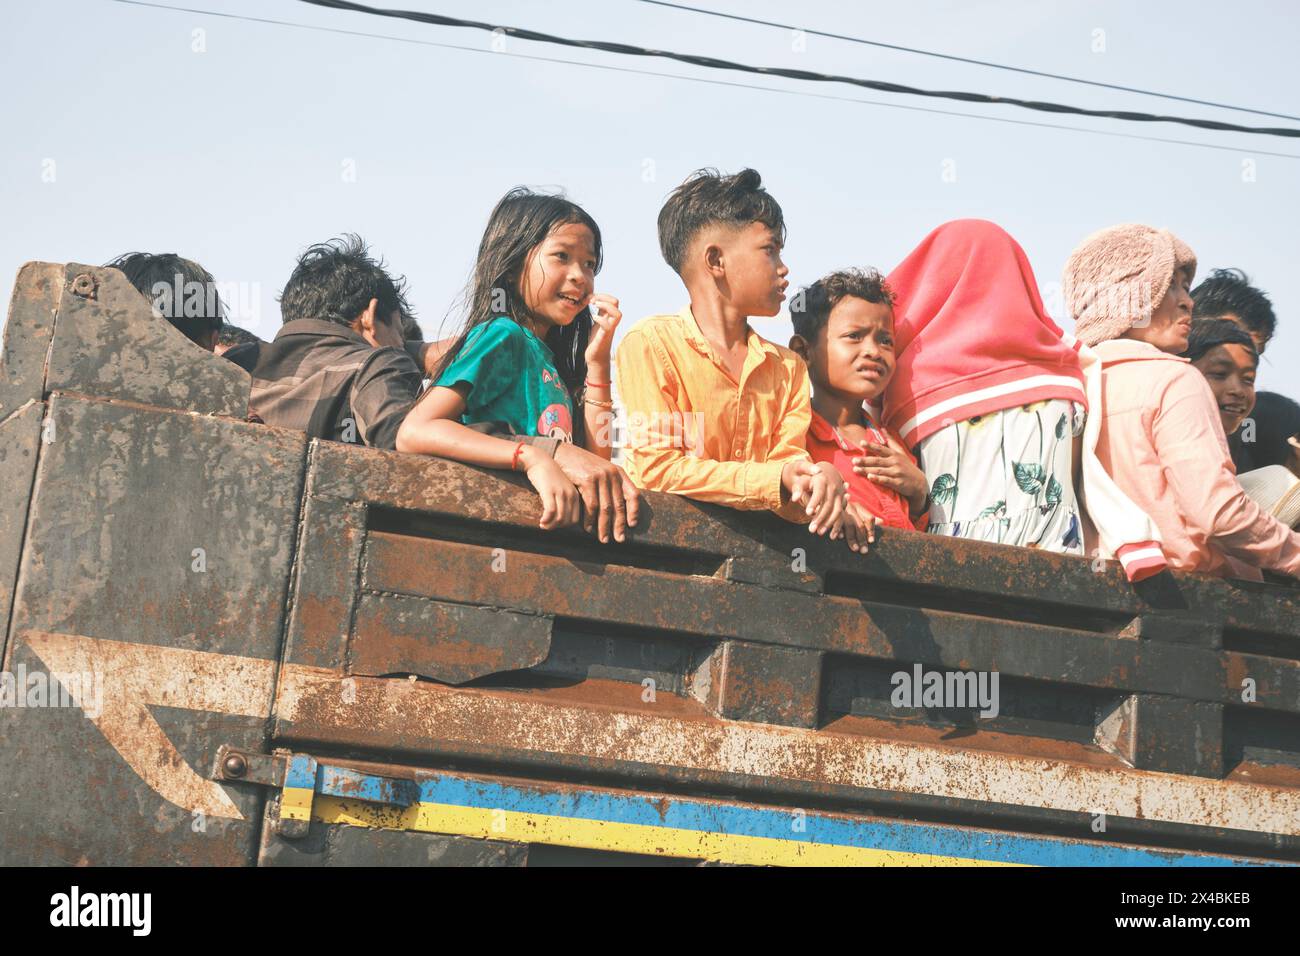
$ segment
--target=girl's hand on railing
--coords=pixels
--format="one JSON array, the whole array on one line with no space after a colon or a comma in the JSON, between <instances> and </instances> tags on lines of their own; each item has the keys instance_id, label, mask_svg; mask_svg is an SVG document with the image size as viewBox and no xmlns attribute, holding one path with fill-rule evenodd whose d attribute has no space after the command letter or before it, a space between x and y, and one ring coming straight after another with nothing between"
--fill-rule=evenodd
<instances>
[{"instance_id":1,"label":"girl's hand on railing","mask_svg":"<svg viewBox=\"0 0 1300 956\"><path fill-rule=\"evenodd\" d=\"M538 524L544 531L577 524L580 517L580 497L574 485L565 475L553 458L533 446L525 446L519 455L527 477L537 492L542 502L542 514Z\"/></svg>"}]
</instances>

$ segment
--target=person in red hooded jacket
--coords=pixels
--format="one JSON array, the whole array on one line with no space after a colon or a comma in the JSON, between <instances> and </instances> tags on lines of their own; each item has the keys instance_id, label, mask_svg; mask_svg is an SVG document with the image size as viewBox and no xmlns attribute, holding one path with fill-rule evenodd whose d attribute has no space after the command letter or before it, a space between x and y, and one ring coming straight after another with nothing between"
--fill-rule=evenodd
<instances>
[{"instance_id":1,"label":"person in red hooded jacket","mask_svg":"<svg viewBox=\"0 0 1300 956\"><path fill-rule=\"evenodd\" d=\"M1046 313L1027 257L1017 242L998 225L984 220L959 220L937 227L887 278L895 297L895 344L898 368L885 394L882 419L915 453L930 490L929 532L1075 554L1085 553L1074 483L1073 437L1082 433L1088 402L1076 344Z\"/></svg>"}]
</instances>

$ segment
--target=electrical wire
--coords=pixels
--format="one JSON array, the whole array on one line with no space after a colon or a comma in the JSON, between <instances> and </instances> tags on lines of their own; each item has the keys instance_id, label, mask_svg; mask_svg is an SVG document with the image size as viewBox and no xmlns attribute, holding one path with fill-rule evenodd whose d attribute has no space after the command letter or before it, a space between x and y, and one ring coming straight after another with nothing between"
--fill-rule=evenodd
<instances>
[{"instance_id":1,"label":"electrical wire","mask_svg":"<svg viewBox=\"0 0 1300 956\"><path fill-rule=\"evenodd\" d=\"M1116 119L1133 122L1166 122L1213 130L1294 138L1300 138L1300 129L1280 127L1250 127L1213 120L1116 110L1095 110L1055 103L968 92L927 90L890 82L786 68L754 66L724 59L653 49L617 42L575 39L521 28L497 25L425 12L375 8L347 0L300 0L315 6L436 25L476 29L525 40L634 56L665 58L704 67L800 80L844 83L884 92L905 94L975 103L1010 105L1038 111Z\"/></svg>"},{"instance_id":2,"label":"electrical wire","mask_svg":"<svg viewBox=\"0 0 1300 956\"><path fill-rule=\"evenodd\" d=\"M837 33L808 28L661 0L638 0L644 3L671 9L775 28L897 51L1078 84L1230 110L1300 122L1300 116L1273 112L1132 87L948 54Z\"/></svg>"},{"instance_id":3,"label":"electrical wire","mask_svg":"<svg viewBox=\"0 0 1300 956\"><path fill-rule=\"evenodd\" d=\"M907 111L1003 124L1064 131L1082 134L1185 146L1243 154L1300 160L1300 154L1253 149L1243 150L1239 147L1123 132L1090 129L1072 126L880 101L702 77L504 51L499 52L477 47L330 27L313 24L249 16L219 11L149 2L145 0L111 0L126 5L189 13L248 22L294 28L339 35L383 40L492 56L508 56L518 59L703 84Z\"/></svg>"}]
</instances>

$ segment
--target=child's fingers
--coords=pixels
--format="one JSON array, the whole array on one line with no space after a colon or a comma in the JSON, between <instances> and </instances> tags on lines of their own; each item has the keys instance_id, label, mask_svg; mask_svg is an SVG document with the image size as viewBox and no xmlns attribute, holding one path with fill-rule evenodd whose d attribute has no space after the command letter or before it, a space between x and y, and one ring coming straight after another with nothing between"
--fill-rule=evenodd
<instances>
[{"instance_id":1,"label":"child's fingers","mask_svg":"<svg viewBox=\"0 0 1300 956\"><path fill-rule=\"evenodd\" d=\"M609 477L605 476L598 484L600 509L599 526L599 540L603 543L608 543L614 525L614 498Z\"/></svg>"},{"instance_id":2,"label":"child's fingers","mask_svg":"<svg viewBox=\"0 0 1300 956\"><path fill-rule=\"evenodd\" d=\"M635 527L639 518L640 496L635 486L627 476L620 470L622 489L622 496L626 504L626 522L628 527Z\"/></svg>"},{"instance_id":3,"label":"child's fingers","mask_svg":"<svg viewBox=\"0 0 1300 956\"><path fill-rule=\"evenodd\" d=\"M581 499L575 487L571 486L561 490L561 506L564 517L563 526L569 526L578 524L581 518Z\"/></svg>"},{"instance_id":4,"label":"child's fingers","mask_svg":"<svg viewBox=\"0 0 1300 956\"><path fill-rule=\"evenodd\" d=\"M809 528L814 532L818 531L816 517L820 513L826 494L827 481L820 474L809 479L808 485L810 489L809 499L806 509L806 514L814 516L813 527Z\"/></svg>"},{"instance_id":5,"label":"child's fingers","mask_svg":"<svg viewBox=\"0 0 1300 956\"><path fill-rule=\"evenodd\" d=\"M594 532L600 508L600 501L596 486L598 479L594 480L587 478L577 488L583 506L584 514L582 521L582 525L585 531L589 533Z\"/></svg>"},{"instance_id":6,"label":"child's fingers","mask_svg":"<svg viewBox=\"0 0 1300 956\"><path fill-rule=\"evenodd\" d=\"M846 533L846 542L852 551L861 553L866 551L867 547L866 531L858 514L854 510L848 509L845 523Z\"/></svg>"},{"instance_id":7,"label":"child's fingers","mask_svg":"<svg viewBox=\"0 0 1300 956\"><path fill-rule=\"evenodd\" d=\"M610 486L610 492L613 509L613 532L614 540L621 542L625 541L627 526L626 510L621 480L611 479Z\"/></svg>"},{"instance_id":8,"label":"child's fingers","mask_svg":"<svg viewBox=\"0 0 1300 956\"><path fill-rule=\"evenodd\" d=\"M845 502L845 496L842 490L836 490L829 495L828 506L828 514L826 518L825 526L834 528L839 526L843 514Z\"/></svg>"},{"instance_id":9,"label":"child's fingers","mask_svg":"<svg viewBox=\"0 0 1300 956\"><path fill-rule=\"evenodd\" d=\"M553 526L557 513L554 491L550 487L539 491L539 495L542 505L542 513L539 522L541 528L548 530Z\"/></svg>"}]
</instances>

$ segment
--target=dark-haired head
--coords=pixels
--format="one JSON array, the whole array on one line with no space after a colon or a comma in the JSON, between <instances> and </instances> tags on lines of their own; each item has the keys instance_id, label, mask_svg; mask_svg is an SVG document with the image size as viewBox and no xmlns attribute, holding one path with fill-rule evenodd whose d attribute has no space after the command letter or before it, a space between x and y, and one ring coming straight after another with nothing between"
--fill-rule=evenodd
<instances>
[{"instance_id":1,"label":"dark-haired head","mask_svg":"<svg viewBox=\"0 0 1300 956\"><path fill-rule=\"evenodd\" d=\"M1250 335L1238 324L1229 320L1214 318L1198 318L1193 320L1188 339L1188 347L1181 355L1194 362L1200 359L1213 348L1224 345L1234 345L1241 346L1257 359L1257 351Z\"/></svg>"},{"instance_id":2,"label":"dark-haired head","mask_svg":"<svg viewBox=\"0 0 1300 956\"><path fill-rule=\"evenodd\" d=\"M212 275L200 265L175 253L157 254L134 252L122 255L106 263L107 267L118 269L169 323L193 342L209 351L214 350L216 333L223 321L224 309Z\"/></svg>"},{"instance_id":3,"label":"dark-haired head","mask_svg":"<svg viewBox=\"0 0 1300 956\"><path fill-rule=\"evenodd\" d=\"M1276 318L1272 305L1266 293L1250 284L1249 277L1239 269L1218 269L1191 291L1194 318L1225 319L1235 322L1250 333L1257 351L1262 354L1275 332Z\"/></svg>"},{"instance_id":4,"label":"dark-haired head","mask_svg":"<svg viewBox=\"0 0 1300 956\"><path fill-rule=\"evenodd\" d=\"M372 257L366 244L357 234L345 234L340 237L308 247L298 259L292 274L280 295L282 322L310 319L327 321L355 329L373 299L377 302L373 321L385 327L385 344L394 339L400 344L401 326L413 313L405 297L405 278L394 278L387 272L383 261ZM391 323L395 313L398 322Z\"/></svg>"},{"instance_id":5,"label":"dark-haired head","mask_svg":"<svg viewBox=\"0 0 1300 956\"><path fill-rule=\"evenodd\" d=\"M715 169L705 168L696 171L668 197L658 216L658 231L661 250L665 260L679 275L683 275L691 245L705 228L719 225L740 229L757 222L767 226L778 245L784 244L787 233L780 204L763 188L760 173L748 168L731 175L723 175Z\"/></svg>"},{"instance_id":6,"label":"dark-haired head","mask_svg":"<svg viewBox=\"0 0 1300 956\"><path fill-rule=\"evenodd\" d=\"M1242 442L1254 438L1250 447L1250 456L1254 466L1284 465L1300 477L1300 404L1280 394L1266 391L1257 393L1255 407L1249 418L1253 425L1253 433L1243 429Z\"/></svg>"},{"instance_id":7,"label":"dark-haired head","mask_svg":"<svg viewBox=\"0 0 1300 956\"><path fill-rule=\"evenodd\" d=\"M472 277L464 295L464 322L452 346L444 353L433 375L434 381L455 357L473 328L498 316L507 316L526 328L537 329L538 317L529 312L522 283L532 256L555 231L570 225L584 226L592 234L592 272L599 272L604 254L599 226L580 206L561 195L542 193L521 186L511 189L494 207L480 243ZM544 340L555 356L556 368L572 396L577 394L586 377L585 353L593 324L589 308L585 305L567 325L551 323ZM583 415L576 415L574 442L581 445Z\"/></svg>"},{"instance_id":8,"label":"dark-haired head","mask_svg":"<svg viewBox=\"0 0 1300 956\"><path fill-rule=\"evenodd\" d=\"M225 350L239 345L256 344L260 342L256 335L240 327L223 323L218 330L216 338L216 354L222 354Z\"/></svg>"},{"instance_id":9,"label":"dark-haired head","mask_svg":"<svg viewBox=\"0 0 1300 956\"><path fill-rule=\"evenodd\" d=\"M795 333L811 344L816 344L818 337L825 328L831 311L843 298L854 297L871 303L893 307L893 296L881 274L875 268L867 269L849 269L832 272L796 293L790 304L790 314Z\"/></svg>"},{"instance_id":10,"label":"dark-haired head","mask_svg":"<svg viewBox=\"0 0 1300 956\"><path fill-rule=\"evenodd\" d=\"M1218 405L1225 434L1233 434L1255 405L1255 377L1259 358L1249 333L1233 322L1220 319L1197 319L1192 322L1187 349L1183 354L1205 376Z\"/></svg>"},{"instance_id":11,"label":"dark-haired head","mask_svg":"<svg viewBox=\"0 0 1300 956\"><path fill-rule=\"evenodd\" d=\"M806 361L814 394L814 407L821 415L834 419L837 408L851 408L878 397L888 385L896 366L892 294L880 274L875 269L834 271L796 294L790 303L790 313L795 332L789 346Z\"/></svg>"}]
</instances>

